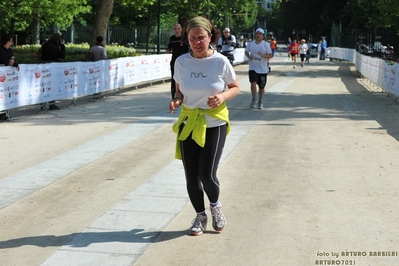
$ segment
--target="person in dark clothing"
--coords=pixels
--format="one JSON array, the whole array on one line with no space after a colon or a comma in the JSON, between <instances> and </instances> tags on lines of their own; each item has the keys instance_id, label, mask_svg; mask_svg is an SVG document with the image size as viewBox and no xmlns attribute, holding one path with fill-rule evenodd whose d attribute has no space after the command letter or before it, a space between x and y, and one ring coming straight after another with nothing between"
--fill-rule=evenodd
<instances>
[{"instance_id":1,"label":"person in dark clothing","mask_svg":"<svg viewBox=\"0 0 399 266\"><path fill-rule=\"evenodd\" d=\"M177 58L181 55L187 53L189 49L188 44L185 43L181 40L182 36L182 28L180 24L175 24L173 29L175 33L175 35L170 36L170 39L166 53L171 53L172 51L172 56L170 64L171 74L171 95L173 100L174 98L175 93L176 91L176 86L174 78L173 80L174 72L174 65Z\"/></svg>"},{"instance_id":2,"label":"person in dark clothing","mask_svg":"<svg viewBox=\"0 0 399 266\"><path fill-rule=\"evenodd\" d=\"M105 47L103 42L104 40L102 36L98 36L96 39L96 44L90 48L88 56L88 61L92 61L107 60L108 58Z\"/></svg>"},{"instance_id":3,"label":"person in dark clothing","mask_svg":"<svg viewBox=\"0 0 399 266\"><path fill-rule=\"evenodd\" d=\"M13 41L11 35L7 34L2 36L1 40L0 53L0 65L9 66L15 67L19 71L19 67L16 61L11 48ZM9 119L8 113L6 110L2 110L1 112L0 110L0 121L4 121Z\"/></svg>"},{"instance_id":4,"label":"person in dark clothing","mask_svg":"<svg viewBox=\"0 0 399 266\"><path fill-rule=\"evenodd\" d=\"M0 64L6 66L12 66L18 69L19 71L19 67L16 61L11 48L13 41L11 36L7 34L8 35L3 35L1 39L0 56Z\"/></svg>"},{"instance_id":5,"label":"person in dark clothing","mask_svg":"<svg viewBox=\"0 0 399 266\"><path fill-rule=\"evenodd\" d=\"M66 55L65 45L63 40L61 38L60 34L56 33L54 33L49 39L48 41L42 44L41 51L41 60L43 63L50 62L60 62L60 59L64 59ZM49 110L58 110L60 109L56 104L55 106L55 101L50 101L49 104Z\"/></svg>"}]
</instances>

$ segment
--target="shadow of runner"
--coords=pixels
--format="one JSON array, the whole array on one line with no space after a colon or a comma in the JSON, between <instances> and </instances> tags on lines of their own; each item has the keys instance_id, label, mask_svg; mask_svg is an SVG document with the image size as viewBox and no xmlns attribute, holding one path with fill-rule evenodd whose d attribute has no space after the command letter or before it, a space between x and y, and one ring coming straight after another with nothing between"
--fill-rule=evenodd
<instances>
[{"instance_id":1,"label":"shadow of runner","mask_svg":"<svg viewBox=\"0 0 399 266\"><path fill-rule=\"evenodd\" d=\"M41 247L58 246L64 246L77 248L82 247L87 247L92 244L117 242L126 243L148 243L168 241L174 239L184 236L188 236L187 230L177 231L168 231L164 232L160 231L149 231L145 232L144 229L134 229L130 231L118 231L96 232L89 232L75 233L67 235L56 236L54 235L36 236L13 239L2 241L0 241L0 249L10 249L29 245ZM159 237L162 232L162 237L158 238Z\"/></svg>"}]
</instances>

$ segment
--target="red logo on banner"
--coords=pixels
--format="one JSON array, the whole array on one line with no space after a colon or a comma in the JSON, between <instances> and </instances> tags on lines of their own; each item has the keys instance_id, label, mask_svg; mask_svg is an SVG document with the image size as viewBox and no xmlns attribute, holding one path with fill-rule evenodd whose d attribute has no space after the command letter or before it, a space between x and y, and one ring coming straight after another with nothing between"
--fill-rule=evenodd
<instances>
[{"instance_id":1,"label":"red logo on banner","mask_svg":"<svg viewBox=\"0 0 399 266\"><path fill-rule=\"evenodd\" d=\"M38 78L42 77L41 76L41 75L40 71L36 71L35 73L35 77Z\"/></svg>"},{"instance_id":2,"label":"red logo on banner","mask_svg":"<svg viewBox=\"0 0 399 266\"><path fill-rule=\"evenodd\" d=\"M65 68L64 73L66 76L69 74L69 70L67 69L66 70Z\"/></svg>"},{"instance_id":3,"label":"red logo on banner","mask_svg":"<svg viewBox=\"0 0 399 266\"><path fill-rule=\"evenodd\" d=\"M2 74L0 76L0 82L4 82L6 80L6 76Z\"/></svg>"}]
</instances>

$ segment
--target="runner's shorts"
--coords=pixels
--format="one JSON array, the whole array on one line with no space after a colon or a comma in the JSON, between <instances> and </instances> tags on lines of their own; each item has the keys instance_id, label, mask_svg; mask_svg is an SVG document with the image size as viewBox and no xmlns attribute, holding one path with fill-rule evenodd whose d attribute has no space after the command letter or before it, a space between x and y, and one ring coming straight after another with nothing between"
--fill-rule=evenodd
<instances>
[{"instance_id":1,"label":"runner's shorts","mask_svg":"<svg viewBox=\"0 0 399 266\"><path fill-rule=\"evenodd\" d=\"M259 89L264 89L266 85L267 81L267 73L261 74L256 73L254 70L250 70L249 73L249 79L250 83L256 82L259 87Z\"/></svg>"}]
</instances>

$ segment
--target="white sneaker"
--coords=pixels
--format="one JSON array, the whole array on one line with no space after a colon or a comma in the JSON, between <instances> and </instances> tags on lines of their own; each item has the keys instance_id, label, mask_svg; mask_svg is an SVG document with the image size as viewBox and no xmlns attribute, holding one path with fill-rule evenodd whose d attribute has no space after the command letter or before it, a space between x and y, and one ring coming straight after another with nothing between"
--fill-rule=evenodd
<instances>
[{"instance_id":1,"label":"white sneaker","mask_svg":"<svg viewBox=\"0 0 399 266\"><path fill-rule=\"evenodd\" d=\"M256 98L255 100L254 98L251 103L250 107L254 109L255 107L256 109L257 102Z\"/></svg>"},{"instance_id":2,"label":"white sneaker","mask_svg":"<svg viewBox=\"0 0 399 266\"><path fill-rule=\"evenodd\" d=\"M189 235L196 236L201 235L206 231L207 225L207 216L205 215L198 214L194 220L189 232L191 234Z\"/></svg>"},{"instance_id":3,"label":"white sneaker","mask_svg":"<svg viewBox=\"0 0 399 266\"><path fill-rule=\"evenodd\" d=\"M263 109L263 102L259 102L258 107L258 109Z\"/></svg>"},{"instance_id":4,"label":"white sneaker","mask_svg":"<svg viewBox=\"0 0 399 266\"><path fill-rule=\"evenodd\" d=\"M221 206L222 207L220 203L218 203L218 205L214 207L210 207L212 216L212 225L214 229L214 230L219 231L219 232L223 230L226 224L226 220L221 210Z\"/></svg>"}]
</instances>

